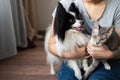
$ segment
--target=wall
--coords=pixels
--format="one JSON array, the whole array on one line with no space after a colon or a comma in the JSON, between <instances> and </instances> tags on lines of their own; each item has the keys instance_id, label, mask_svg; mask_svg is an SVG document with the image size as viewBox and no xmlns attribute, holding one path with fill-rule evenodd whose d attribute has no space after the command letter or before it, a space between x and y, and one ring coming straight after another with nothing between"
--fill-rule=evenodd
<instances>
[{"instance_id":1,"label":"wall","mask_svg":"<svg viewBox=\"0 0 120 80\"><path fill-rule=\"evenodd\" d=\"M56 6L58 1L60 0L36 0L36 12L37 10L36 14L37 18L37 23L39 30L45 30L47 26L51 23L52 19L52 13Z\"/></svg>"}]
</instances>

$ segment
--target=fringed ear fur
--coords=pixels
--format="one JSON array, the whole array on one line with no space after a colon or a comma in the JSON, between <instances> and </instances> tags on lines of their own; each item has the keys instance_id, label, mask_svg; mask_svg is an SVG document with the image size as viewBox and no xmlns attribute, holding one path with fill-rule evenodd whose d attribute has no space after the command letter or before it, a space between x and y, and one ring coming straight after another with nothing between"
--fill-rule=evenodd
<instances>
[{"instance_id":1,"label":"fringed ear fur","mask_svg":"<svg viewBox=\"0 0 120 80\"><path fill-rule=\"evenodd\" d=\"M76 9L78 9L74 3L71 3L71 4L68 10L72 12L76 12Z\"/></svg>"},{"instance_id":2,"label":"fringed ear fur","mask_svg":"<svg viewBox=\"0 0 120 80\"><path fill-rule=\"evenodd\" d=\"M74 12L77 16L76 17L81 20L83 19L81 13L80 14L79 10L75 4L76 3L71 3L70 8L69 6L69 11Z\"/></svg>"},{"instance_id":3,"label":"fringed ear fur","mask_svg":"<svg viewBox=\"0 0 120 80\"><path fill-rule=\"evenodd\" d=\"M54 31L55 29L54 34L58 34L60 32L63 25L62 26L64 19L64 18L67 12L66 11L62 4L59 2L58 3L58 4L55 17L54 24Z\"/></svg>"},{"instance_id":4,"label":"fringed ear fur","mask_svg":"<svg viewBox=\"0 0 120 80\"><path fill-rule=\"evenodd\" d=\"M107 32L108 36L111 35L114 29L114 28L113 24L112 26L108 28L106 34Z\"/></svg>"},{"instance_id":5,"label":"fringed ear fur","mask_svg":"<svg viewBox=\"0 0 120 80\"><path fill-rule=\"evenodd\" d=\"M99 26L97 22L94 22L94 27L92 28L96 29L99 29Z\"/></svg>"}]
</instances>

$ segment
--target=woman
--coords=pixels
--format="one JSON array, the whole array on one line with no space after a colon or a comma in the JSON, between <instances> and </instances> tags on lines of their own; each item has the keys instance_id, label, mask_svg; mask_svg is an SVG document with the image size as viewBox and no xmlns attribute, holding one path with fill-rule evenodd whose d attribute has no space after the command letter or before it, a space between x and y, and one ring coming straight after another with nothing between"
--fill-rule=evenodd
<instances>
[{"instance_id":1,"label":"woman","mask_svg":"<svg viewBox=\"0 0 120 80\"><path fill-rule=\"evenodd\" d=\"M118 0L61 0L60 2L62 3L66 10L67 10L69 6L73 1L79 9L86 23L85 27L86 25L88 28L88 32L90 28L91 29L92 29L94 21L97 21L101 26L105 26L106 27L112 25L114 25L117 32L120 38L120 1ZM87 49L87 50L90 55L91 56L97 59L108 59L108 61L112 68L111 70L105 70L103 65L101 63L97 68L88 78L88 80L120 80L120 52L119 48L114 51L110 51L109 49L104 46L97 47L89 43L88 42ZM77 80L77 79L74 75L74 73L69 67L68 68L64 62L61 66L61 67L58 74L58 80ZM87 54L83 54L85 50L86 46L82 46L84 47L78 48L76 50L76 54L74 54L74 53L70 55L68 54L73 52L63 52L61 57L64 58L68 58L72 59L77 58L85 58L89 56ZM50 36L49 42L49 46L48 47L50 52L54 55L55 55L59 57L57 53L57 49L55 49L55 46L56 42L53 33L54 33L52 29ZM53 17L52 26L54 23L54 19L56 11L56 9L53 13Z\"/></svg>"}]
</instances>

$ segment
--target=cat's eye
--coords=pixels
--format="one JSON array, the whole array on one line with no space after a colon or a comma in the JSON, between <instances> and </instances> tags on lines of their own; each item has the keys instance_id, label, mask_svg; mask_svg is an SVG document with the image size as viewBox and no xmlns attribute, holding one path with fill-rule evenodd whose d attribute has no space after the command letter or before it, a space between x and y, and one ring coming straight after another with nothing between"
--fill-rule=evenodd
<instances>
[{"instance_id":1,"label":"cat's eye","mask_svg":"<svg viewBox=\"0 0 120 80\"><path fill-rule=\"evenodd\" d=\"M100 39L102 40L106 40L106 36L105 35Z\"/></svg>"},{"instance_id":2,"label":"cat's eye","mask_svg":"<svg viewBox=\"0 0 120 80\"><path fill-rule=\"evenodd\" d=\"M106 38L102 38L101 40L106 40Z\"/></svg>"}]
</instances>

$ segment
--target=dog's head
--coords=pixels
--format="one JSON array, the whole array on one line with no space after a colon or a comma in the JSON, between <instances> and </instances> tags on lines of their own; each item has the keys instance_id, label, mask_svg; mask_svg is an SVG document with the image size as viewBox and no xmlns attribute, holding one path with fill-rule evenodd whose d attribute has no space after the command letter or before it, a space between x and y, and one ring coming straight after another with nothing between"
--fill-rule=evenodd
<instances>
[{"instance_id":1,"label":"dog's head","mask_svg":"<svg viewBox=\"0 0 120 80\"><path fill-rule=\"evenodd\" d=\"M54 24L54 34L58 36L58 38L62 40L63 41L65 37L65 32L70 29L73 29L77 31L83 31L84 30L83 25L84 23L81 15L79 11L79 10L74 3L71 3L70 7L69 8L68 13L60 2L59 4L58 2L57 11L56 9L56 14Z\"/></svg>"}]
</instances>

